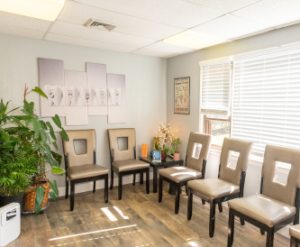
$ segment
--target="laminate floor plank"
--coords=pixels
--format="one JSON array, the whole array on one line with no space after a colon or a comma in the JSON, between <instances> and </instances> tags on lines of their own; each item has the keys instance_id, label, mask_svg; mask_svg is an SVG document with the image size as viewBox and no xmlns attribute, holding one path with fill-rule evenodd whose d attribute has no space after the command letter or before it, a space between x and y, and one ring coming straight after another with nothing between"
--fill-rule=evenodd
<instances>
[{"instance_id":1,"label":"laminate floor plank","mask_svg":"<svg viewBox=\"0 0 300 247\"><path fill-rule=\"evenodd\" d=\"M103 190L98 190L94 193L88 192L75 195L75 207L73 212L69 212L69 200L62 198L55 202L51 202L48 209L40 215L30 215L22 216L21 223L21 236L9 245L9 247L43 247L47 246L56 247L132 247L226 247L227 239L228 209L224 206L223 214L216 211L216 228L214 238L209 238L208 231L209 204L202 205L200 198L194 197L193 216L189 222L186 218L187 206L187 196L183 191L181 198L179 214L174 215L174 196L169 194L166 189L163 193L163 201L158 204L158 193L145 194L144 185L137 184L135 186L129 185L124 186L122 200L117 200L117 187L109 192L109 203L105 204L103 200ZM265 236L262 236L258 229L247 223L244 227L236 220L234 247L265 247ZM274 247L289 247L289 240L276 233Z\"/></svg>"}]
</instances>

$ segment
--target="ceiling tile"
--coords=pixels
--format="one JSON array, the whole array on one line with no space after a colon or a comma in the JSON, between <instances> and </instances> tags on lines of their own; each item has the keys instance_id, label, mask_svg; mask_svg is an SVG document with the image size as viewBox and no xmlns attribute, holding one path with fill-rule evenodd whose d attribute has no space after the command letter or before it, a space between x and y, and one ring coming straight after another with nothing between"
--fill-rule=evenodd
<instances>
[{"instance_id":1,"label":"ceiling tile","mask_svg":"<svg viewBox=\"0 0 300 247\"><path fill-rule=\"evenodd\" d=\"M223 14L222 10L214 8L207 7L204 5L198 5L192 4L186 1L178 0L109 0L77 0L77 2L83 3L90 6L125 14L129 16L133 16L141 18L155 22L172 26L184 28L189 28L212 19Z\"/></svg>"},{"instance_id":2,"label":"ceiling tile","mask_svg":"<svg viewBox=\"0 0 300 247\"><path fill-rule=\"evenodd\" d=\"M264 29L267 28L272 28L278 25L282 25L287 24L291 22L300 21L300 0L262 0L256 4L235 12L233 12L234 15L256 22L262 25Z\"/></svg>"},{"instance_id":3,"label":"ceiling tile","mask_svg":"<svg viewBox=\"0 0 300 247\"><path fill-rule=\"evenodd\" d=\"M155 40L148 39L141 37L133 37L135 36L120 33L98 30L100 29L93 29L82 26L82 25L66 23L61 21L56 21L50 29L50 33L58 34L69 37L74 38L85 39L93 41L98 41L102 43L105 43L113 45L122 46L130 48L134 50L148 45L154 42Z\"/></svg>"},{"instance_id":4,"label":"ceiling tile","mask_svg":"<svg viewBox=\"0 0 300 247\"><path fill-rule=\"evenodd\" d=\"M194 49L182 47L180 47L172 45L162 42L157 42L159 43L156 43L147 47L140 49L134 52L136 54L151 56L168 57L176 56L177 55L194 51Z\"/></svg>"},{"instance_id":5,"label":"ceiling tile","mask_svg":"<svg viewBox=\"0 0 300 247\"><path fill-rule=\"evenodd\" d=\"M182 31L184 29L165 25L139 18L117 13L99 8L92 7L81 4L74 2L67 2L62 12L59 17L59 20L76 24L82 25L87 22L90 18L94 18L102 22L110 24L117 26L112 32L116 32L123 33L153 39L161 39Z\"/></svg>"},{"instance_id":6,"label":"ceiling tile","mask_svg":"<svg viewBox=\"0 0 300 247\"><path fill-rule=\"evenodd\" d=\"M97 48L105 50L110 50L120 52L126 52L126 53L130 52L135 48L132 46L122 46L114 44L106 43L98 41L72 37L61 35L63 34L48 33L45 38L45 40L63 43L67 44L83 46L88 47Z\"/></svg>"},{"instance_id":7,"label":"ceiling tile","mask_svg":"<svg viewBox=\"0 0 300 247\"><path fill-rule=\"evenodd\" d=\"M51 23L52 22L37 19L8 13L0 11L0 31L2 31L6 33L17 34L20 32L20 35L29 37L38 38L39 36L42 37L43 35L48 29Z\"/></svg>"},{"instance_id":8,"label":"ceiling tile","mask_svg":"<svg viewBox=\"0 0 300 247\"><path fill-rule=\"evenodd\" d=\"M248 35L251 33L255 32L259 29L264 28L260 23L256 23L243 18L228 14L212 21L208 22L191 30L205 34L213 39L226 41L234 39L243 36Z\"/></svg>"}]
</instances>

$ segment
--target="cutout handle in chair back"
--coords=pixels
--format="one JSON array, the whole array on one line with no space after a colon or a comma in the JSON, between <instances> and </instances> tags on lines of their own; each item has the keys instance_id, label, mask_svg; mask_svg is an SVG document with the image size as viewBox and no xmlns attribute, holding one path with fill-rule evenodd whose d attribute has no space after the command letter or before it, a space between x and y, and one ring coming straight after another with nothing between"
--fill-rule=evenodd
<instances>
[{"instance_id":1,"label":"cutout handle in chair back","mask_svg":"<svg viewBox=\"0 0 300 247\"><path fill-rule=\"evenodd\" d=\"M111 155L112 156L114 161L135 159L135 129L131 128L124 128L120 129L108 129L108 133L109 143Z\"/></svg>"},{"instance_id":2,"label":"cutout handle in chair back","mask_svg":"<svg viewBox=\"0 0 300 247\"><path fill-rule=\"evenodd\" d=\"M204 160L208 160L207 159L211 136L210 138L210 135L200 134L195 132L191 132L189 137L187 151L186 162L186 166L190 168L192 168L199 171L202 171L203 163Z\"/></svg>"},{"instance_id":3,"label":"cutout handle in chair back","mask_svg":"<svg viewBox=\"0 0 300 247\"><path fill-rule=\"evenodd\" d=\"M220 169L219 178L234 184L239 185L241 177L241 173L246 171L248 163L248 160L251 148L252 143L245 141L236 139L228 138L224 138L221 154L220 163Z\"/></svg>"},{"instance_id":4,"label":"cutout handle in chair back","mask_svg":"<svg viewBox=\"0 0 300 247\"><path fill-rule=\"evenodd\" d=\"M64 153L68 158L68 163L70 167L73 166L77 166L85 164L93 164L95 163L94 159L94 155L96 143L95 136L95 130L91 129L89 130L70 130L66 131L69 137L69 141L67 141L63 143Z\"/></svg>"},{"instance_id":5,"label":"cutout handle in chair back","mask_svg":"<svg viewBox=\"0 0 300 247\"><path fill-rule=\"evenodd\" d=\"M297 187L300 188L300 150L286 148L277 146L267 145L265 150L264 159L262 170L263 183L262 186L262 194L270 197L288 204L294 206L295 204L296 193ZM289 174L285 174L286 178L278 179L278 165L281 171ZM282 173L281 176L285 176Z\"/></svg>"}]
</instances>

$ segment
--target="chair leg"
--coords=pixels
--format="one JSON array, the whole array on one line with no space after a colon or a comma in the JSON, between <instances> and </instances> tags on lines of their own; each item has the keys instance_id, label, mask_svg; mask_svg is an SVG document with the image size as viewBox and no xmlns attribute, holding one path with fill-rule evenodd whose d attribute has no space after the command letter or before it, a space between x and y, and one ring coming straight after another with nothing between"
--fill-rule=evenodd
<instances>
[{"instance_id":1,"label":"chair leg","mask_svg":"<svg viewBox=\"0 0 300 247\"><path fill-rule=\"evenodd\" d=\"M106 204L108 201L108 176L109 175L105 176L104 181L104 200Z\"/></svg>"},{"instance_id":2,"label":"chair leg","mask_svg":"<svg viewBox=\"0 0 300 247\"><path fill-rule=\"evenodd\" d=\"M228 232L227 247L231 247L233 243L234 237L234 216L233 212L229 209L229 215L228 228Z\"/></svg>"},{"instance_id":3,"label":"chair leg","mask_svg":"<svg viewBox=\"0 0 300 247\"><path fill-rule=\"evenodd\" d=\"M180 201L181 187L179 183L176 187L177 187L176 189L175 204L175 214L178 214L180 205Z\"/></svg>"},{"instance_id":4,"label":"chair leg","mask_svg":"<svg viewBox=\"0 0 300 247\"><path fill-rule=\"evenodd\" d=\"M110 189L113 189L114 183L114 172L112 168L111 167L111 171L110 175L111 173L110 185Z\"/></svg>"},{"instance_id":5,"label":"chair leg","mask_svg":"<svg viewBox=\"0 0 300 247\"><path fill-rule=\"evenodd\" d=\"M143 184L143 172L140 172L140 184Z\"/></svg>"},{"instance_id":6,"label":"chair leg","mask_svg":"<svg viewBox=\"0 0 300 247\"><path fill-rule=\"evenodd\" d=\"M75 184L72 180L71 182L71 186L70 201L70 211L73 211L74 207L74 196L75 188Z\"/></svg>"},{"instance_id":7,"label":"chair leg","mask_svg":"<svg viewBox=\"0 0 300 247\"><path fill-rule=\"evenodd\" d=\"M266 247L273 247L274 237L274 229L271 229L267 231L267 240Z\"/></svg>"},{"instance_id":8,"label":"chair leg","mask_svg":"<svg viewBox=\"0 0 300 247\"><path fill-rule=\"evenodd\" d=\"M133 184L135 187L136 177L136 173L134 173L133 176Z\"/></svg>"},{"instance_id":9,"label":"chair leg","mask_svg":"<svg viewBox=\"0 0 300 247\"><path fill-rule=\"evenodd\" d=\"M188 189L188 204L187 215L187 219L190 220L192 216L193 202L193 194L191 189Z\"/></svg>"},{"instance_id":10,"label":"chair leg","mask_svg":"<svg viewBox=\"0 0 300 247\"><path fill-rule=\"evenodd\" d=\"M185 186L185 190L187 197L188 195L188 187L186 182Z\"/></svg>"},{"instance_id":11,"label":"chair leg","mask_svg":"<svg viewBox=\"0 0 300 247\"><path fill-rule=\"evenodd\" d=\"M260 229L260 231L261 235L265 235L265 231L262 229Z\"/></svg>"},{"instance_id":12,"label":"chair leg","mask_svg":"<svg viewBox=\"0 0 300 247\"><path fill-rule=\"evenodd\" d=\"M209 236L212 238L214 236L215 220L215 210L216 206L215 202L211 201L210 204L210 209L209 224Z\"/></svg>"},{"instance_id":13,"label":"chair leg","mask_svg":"<svg viewBox=\"0 0 300 247\"><path fill-rule=\"evenodd\" d=\"M162 196L163 192L162 194L163 188L163 179L160 175L159 177L159 189L158 198L158 202L161 202L162 200Z\"/></svg>"},{"instance_id":14,"label":"chair leg","mask_svg":"<svg viewBox=\"0 0 300 247\"><path fill-rule=\"evenodd\" d=\"M69 182L67 178L66 177L65 184L65 197L67 200L69 193Z\"/></svg>"},{"instance_id":15,"label":"chair leg","mask_svg":"<svg viewBox=\"0 0 300 247\"><path fill-rule=\"evenodd\" d=\"M147 169L146 172L146 193L149 194L150 192L150 179L149 176L150 178L149 173L149 169ZM141 178L143 182L143 175L142 174L144 173L141 173Z\"/></svg>"},{"instance_id":16,"label":"chair leg","mask_svg":"<svg viewBox=\"0 0 300 247\"><path fill-rule=\"evenodd\" d=\"M205 200L202 199L202 205L205 205Z\"/></svg>"},{"instance_id":17,"label":"chair leg","mask_svg":"<svg viewBox=\"0 0 300 247\"><path fill-rule=\"evenodd\" d=\"M93 183L93 193L95 193L96 189L96 180L94 180Z\"/></svg>"},{"instance_id":18,"label":"chair leg","mask_svg":"<svg viewBox=\"0 0 300 247\"><path fill-rule=\"evenodd\" d=\"M123 174L119 173L118 180L118 200L121 200L122 198L122 175Z\"/></svg>"},{"instance_id":19,"label":"chair leg","mask_svg":"<svg viewBox=\"0 0 300 247\"><path fill-rule=\"evenodd\" d=\"M240 217L240 223L242 226L245 225L245 221L244 218Z\"/></svg>"},{"instance_id":20,"label":"chair leg","mask_svg":"<svg viewBox=\"0 0 300 247\"><path fill-rule=\"evenodd\" d=\"M218 209L220 213L223 212L222 203L220 201L218 204Z\"/></svg>"}]
</instances>

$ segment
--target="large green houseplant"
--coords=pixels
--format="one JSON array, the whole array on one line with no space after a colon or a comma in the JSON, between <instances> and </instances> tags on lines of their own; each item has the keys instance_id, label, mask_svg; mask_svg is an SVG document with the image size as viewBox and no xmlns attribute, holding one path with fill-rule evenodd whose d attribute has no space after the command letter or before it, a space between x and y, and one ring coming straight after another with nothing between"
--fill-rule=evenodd
<instances>
[{"instance_id":1,"label":"large green houseplant","mask_svg":"<svg viewBox=\"0 0 300 247\"><path fill-rule=\"evenodd\" d=\"M46 164L50 165L52 173L57 174L63 174L64 170L60 166L60 160L61 156L52 150L57 148L55 132L53 126L56 126L60 131L61 136L63 140L67 140L68 136L62 126L59 116L52 117L52 122L41 119L35 112L35 106L33 102L27 100L28 95L34 92L42 97L47 98L46 94L38 86L31 90L25 87L24 94L23 105L14 109L10 109L9 102L4 102L1 98L0 105L0 197L13 197L22 194L30 186L36 186L35 209L36 213L40 211L45 192L43 188L37 184L46 182ZM50 194L52 197L56 197L58 192L56 182L51 182L52 190Z\"/></svg>"}]
</instances>

